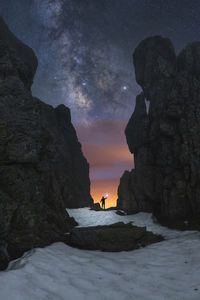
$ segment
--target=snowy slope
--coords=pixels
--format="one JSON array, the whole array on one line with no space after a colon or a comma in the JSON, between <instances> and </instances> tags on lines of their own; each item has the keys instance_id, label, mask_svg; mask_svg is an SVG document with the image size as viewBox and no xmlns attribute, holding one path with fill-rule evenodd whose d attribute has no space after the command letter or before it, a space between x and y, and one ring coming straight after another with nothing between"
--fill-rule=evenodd
<instances>
[{"instance_id":1,"label":"snowy slope","mask_svg":"<svg viewBox=\"0 0 200 300\"><path fill-rule=\"evenodd\" d=\"M97 300L133 300L143 299L162 300L166 299L183 300L200 299L200 232L182 232L170 230L153 223L152 219L150 214L141 213L133 216L117 216L114 211L104 212L99 212L91 211L87 208L82 209L77 209L69 210L70 215L74 216L81 226L89 226L114 223L121 220L126 222L133 221L135 225L146 226L150 230L156 233L161 233L166 237L166 241L151 245L145 248L128 252L114 253L108 253L97 251L89 251L76 249L69 247L62 243L56 243L48 247L41 249L35 249L25 254L23 258L10 263L8 270L0 273L0 300L42 300L46 299L53 300Z\"/></svg>"}]
</instances>

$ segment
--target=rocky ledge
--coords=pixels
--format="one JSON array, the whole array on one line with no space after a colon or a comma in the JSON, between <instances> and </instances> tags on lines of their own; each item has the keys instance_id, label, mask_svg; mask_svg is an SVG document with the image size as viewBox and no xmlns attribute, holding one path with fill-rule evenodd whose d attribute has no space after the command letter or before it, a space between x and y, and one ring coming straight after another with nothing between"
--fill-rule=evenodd
<instances>
[{"instance_id":1,"label":"rocky ledge","mask_svg":"<svg viewBox=\"0 0 200 300\"><path fill-rule=\"evenodd\" d=\"M163 240L163 238L161 235L157 235L147 231L145 227L141 227L133 226L131 222L127 224L119 222L114 224L110 225L91 227L73 228L69 236L69 239L67 243L71 246L76 247L81 249L94 250L100 250L110 252L128 251L144 247L153 243L159 242Z\"/></svg>"},{"instance_id":2,"label":"rocky ledge","mask_svg":"<svg viewBox=\"0 0 200 300\"><path fill-rule=\"evenodd\" d=\"M101 207L99 203L95 203L90 206L90 210L98 211L102 211L106 212L107 211L115 210L118 208L114 207L111 207L104 209Z\"/></svg>"}]
</instances>

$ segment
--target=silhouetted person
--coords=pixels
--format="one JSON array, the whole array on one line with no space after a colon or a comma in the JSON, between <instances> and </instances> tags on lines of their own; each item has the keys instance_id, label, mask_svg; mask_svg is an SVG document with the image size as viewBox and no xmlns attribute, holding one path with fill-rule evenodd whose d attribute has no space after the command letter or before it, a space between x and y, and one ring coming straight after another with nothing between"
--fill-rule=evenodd
<instances>
[{"instance_id":1,"label":"silhouetted person","mask_svg":"<svg viewBox=\"0 0 200 300\"><path fill-rule=\"evenodd\" d=\"M103 196L100 202L102 203L102 208L105 209L105 200L108 198Z\"/></svg>"}]
</instances>

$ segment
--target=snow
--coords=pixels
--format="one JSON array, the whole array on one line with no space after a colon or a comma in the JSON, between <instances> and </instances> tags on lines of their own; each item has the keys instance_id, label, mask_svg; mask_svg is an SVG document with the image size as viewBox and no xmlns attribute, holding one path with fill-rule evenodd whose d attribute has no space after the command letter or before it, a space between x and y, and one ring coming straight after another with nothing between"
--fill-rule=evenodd
<instances>
[{"instance_id":1,"label":"snow","mask_svg":"<svg viewBox=\"0 0 200 300\"><path fill-rule=\"evenodd\" d=\"M154 223L152 219L151 214L141 213L135 215L123 216L116 215L114 211L99 212L91 211L87 208L81 209L73 209L69 210L70 215L75 217L80 226L90 226L108 224L114 223L120 221L128 222L133 221L135 225L144 226L156 233L163 234L167 240L144 248L128 252L110 253L98 251L89 251L72 248L62 243L56 243L44 248L38 248L28 252L21 258L10 263L8 269L0 273L0 299L3 300L79 300L141 300L163 300L167 299L178 300L186 300L200 299L200 233L193 231L180 232L175 230L170 230Z\"/></svg>"},{"instance_id":2,"label":"snow","mask_svg":"<svg viewBox=\"0 0 200 300\"><path fill-rule=\"evenodd\" d=\"M147 100L145 97L145 101L147 116L149 114L150 104L150 100Z\"/></svg>"}]
</instances>

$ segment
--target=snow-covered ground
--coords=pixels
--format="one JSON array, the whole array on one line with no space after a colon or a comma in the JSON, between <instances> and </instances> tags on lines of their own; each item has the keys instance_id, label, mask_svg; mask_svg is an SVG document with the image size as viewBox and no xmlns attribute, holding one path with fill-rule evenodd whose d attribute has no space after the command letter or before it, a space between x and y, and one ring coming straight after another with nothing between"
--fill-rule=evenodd
<instances>
[{"instance_id":1,"label":"snow-covered ground","mask_svg":"<svg viewBox=\"0 0 200 300\"><path fill-rule=\"evenodd\" d=\"M10 263L8 270L4 271L0 273L0 300L119 300L138 300L142 299L146 300L162 300L166 299L179 300L185 300L200 299L200 232L182 232L170 230L153 223L152 219L150 214L141 213L136 215L128 216L117 216L114 211L102 212L91 211L87 208L69 210L70 215L75 217L81 226L89 226L114 223L120 221L128 222L133 220L135 225L145 226L153 232L163 234L167 240L141 249L128 252L114 253L109 253L97 251L89 251L72 248L62 243L57 243L42 249L35 249L25 254L22 258Z\"/></svg>"}]
</instances>

